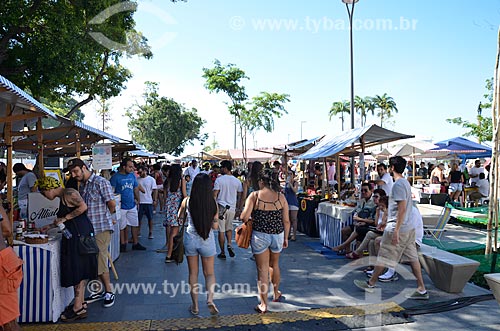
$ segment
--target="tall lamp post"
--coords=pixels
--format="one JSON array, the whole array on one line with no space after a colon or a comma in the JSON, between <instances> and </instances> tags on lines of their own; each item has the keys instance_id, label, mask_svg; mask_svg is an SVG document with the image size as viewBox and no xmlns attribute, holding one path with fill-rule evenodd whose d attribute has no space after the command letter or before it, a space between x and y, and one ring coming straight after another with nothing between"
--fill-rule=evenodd
<instances>
[{"instance_id":1,"label":"tall lamp post","mask_svg":"<svg viewBox=\"0 0 500 331\"><path fill-rule=\"evenodd\" d=\"M303 131L303 124L308 122L306 121L301 121L301 125L300 128L301 126L300 134L300 138L302 141L303 137L303 133L302 135Z\"/></svg>"},{"instance_id":2,"label":"tall lamp post","mask_svg":"<svg viewBox=\"0 0 500 331\"><path fill-rule=\"evenodd\" d=\"M346 6L347 11L349 19L350 33L350 65L351 87L350 109L351 121L351 130L354 129L354 76L353 69L354 71L353 60L353 17L355 5L359 0L341 0ZM352 156L350 162L350 172L351 184L354 184L355 180L354 167L355 167L354 156Z\"/></svg>"},{"instance_id":3,"label":"tall lamp post","mask_svg":"<svg viewBox=\"0 0 500 331\"><path fill-rule=\"evenodd\" d=\"M478 128L481 129L481 122L482 108L482 104L480 101L478 107L477 112L478 124ZM478 135L478 141L480 145L481 143L481 137L479 133Z\"/></svg>"}]
</instances>

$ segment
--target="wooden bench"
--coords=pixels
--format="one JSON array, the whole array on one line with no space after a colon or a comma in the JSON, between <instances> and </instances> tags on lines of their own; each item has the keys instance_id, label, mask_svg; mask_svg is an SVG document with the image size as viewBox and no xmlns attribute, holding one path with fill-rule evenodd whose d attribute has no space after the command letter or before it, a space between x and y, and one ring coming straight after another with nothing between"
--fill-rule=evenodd
<instances>
[{"instance_id":1,"label":"wooden bench","mask_svg":"<svg viewBox=\"0 0 500 331\"><path fill-rule=\"evenodd\" d=\"M429 245L422 244L419 253L419 260L422 266L429 276L437 288L449 293L461 293L465 285L480 265L480 263L474 260L455 254L451 253Z\"/></svg>"}]
</instances>

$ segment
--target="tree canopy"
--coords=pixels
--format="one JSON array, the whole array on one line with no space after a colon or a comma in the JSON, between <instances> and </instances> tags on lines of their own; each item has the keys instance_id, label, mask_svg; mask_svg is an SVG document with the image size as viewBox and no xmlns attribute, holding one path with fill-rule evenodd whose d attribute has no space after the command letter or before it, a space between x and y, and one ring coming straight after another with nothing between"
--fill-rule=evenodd
<instances>
[{"instance_id":1,"label":"tree canopy","mask_svg":"<svg viewBox=\"0 0 500 331\"><path fill-rule=\"evenodd\" d=\"M136 7L134 2L118 0L54 1L34 0L26 1L6 0L0 3L0 73L22 88L27 90L37 99L43 98L49 102L60 102L72 97L79 100L68 115L98 96L105 99L118 95L132 74L120 64L121 57L139 54L149 59L152 54L145 37L134 30L135 23L133 16ZM92 33L99 33L124 47L118 49L110 49L92 37ZM110 15L101 22L95 18L105 14Z\"/></svg>"},{"instance_id":2,"label":"tree canopy","mask_svg":"<svg viewBox=\"0 0 500 331\"><path fill-rule=\"evenodd\" d=\"M216 59L212 68L203 68L203 76L206 80L205 86L210 92L225 93L229 98L228 109L229 113L235 117L235 125L239 125L243 157L246 162L246 147L247 133L255 134L258 130L262 129L267 132L272 132L274 129L274 117L278 118L287 113L284 104L289 101L289 95L276 93L263 92L249 100L244 88L242 81L248 78L243 70L237 67L233 64L222 65L220 61Z\"/></svg>"},{"instance_id":3,"label":"tree canopy","mask_svg":"<svg viewBox=\"0 0 500 331\"><path fill-rule=\"evenodd\" d=\"M207 134L201 134L201 129L205 122L198 114L195 108L188 109L171 98L164 97L160 97L158 93L158 83L152 82L146 82L146 87L143 96L143 103L135 105L127 110L126 114L129 118L128 127L133 140L143 145L149 150L156 153L167 153L175 155L180 155L187 144L193 144L193 140L199 140L203 143L207 138Z\"/></svg>"}]
</instances>

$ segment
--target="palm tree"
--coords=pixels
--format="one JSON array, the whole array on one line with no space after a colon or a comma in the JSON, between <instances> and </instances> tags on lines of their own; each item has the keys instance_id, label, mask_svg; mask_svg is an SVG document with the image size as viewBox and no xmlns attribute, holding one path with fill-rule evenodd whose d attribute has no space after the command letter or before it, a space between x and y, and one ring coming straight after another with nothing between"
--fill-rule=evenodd
<instances>
[{"instance_id":1,"label":"palm tree","mask_svg":"<svg viewBox=\"0 0 500 331\"><path fill-rule=\"evenodd\" d=\"M380 126L383 127L383 125L384 117L389 118L393 116L392 112L398 112L398 110L396 106L396 104L392 97L388 96L386 92L382 96L378 95L377 95L373 98L373 102L377 110L378 108L379 110L377 116L380 117Z\"/></svg>"},{"instance_id":2,"label":"palm tree","mask_svg":"<svg viewBox=\"0 0 500 331\"><path fill-rule=\"evenodd\" d=\"M340 116L342 123L342 131L344 131L344 113L350 113L350 102L345 100L343 101L338 101L333 103L331 108L329 112L329 119L331 120L332 117L340 114Z\"/></svg>"},{"instance_id":3,"label":"palm tree","mask_svg":"<svg viewBox=\"0 0 500 331\"><path fill-rule=\"evenodd\" d=\"M366 121L367 115L370 111L373 116L375 107L371 97L366 97L362 98L356 95L355 100L355 106L356 112L360 114L361 120L361 126L365 126L366 125Z\"/></svg>"}]
</instances>

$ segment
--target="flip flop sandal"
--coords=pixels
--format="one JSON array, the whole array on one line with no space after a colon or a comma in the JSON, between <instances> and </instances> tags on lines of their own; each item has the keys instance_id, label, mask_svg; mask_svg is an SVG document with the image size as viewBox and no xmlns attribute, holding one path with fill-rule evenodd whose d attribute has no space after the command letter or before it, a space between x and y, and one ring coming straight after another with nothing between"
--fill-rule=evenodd
<instances>
[{"instance_id":1,"label":"flip flop sandal","mask_svg":"<svg viewBox=\"0 0 500 331\"><path fill-rule=\"evenodd\" d=\"M279 296L275 299L272 300L272 302L282 302L286 299L285 296L283 296L281 292L280 292Z\"/></svg>"},{"instance_id":2,"label":"flip flop sandal","mask_svg":"<svg viewBox=\"0 0 500 331\"><path fill-rule=\"evenodd\" d=\"M190 306L189 309L189 311L192 315L197 316L199 315L199 310L194 310L192 306Z\"/></svg>"},{"instance_id":3,"label":"flip flop sandal","mask_svg":"<svg viewBox=\"0 0 500 331\"><path fill-rule=\"evenodd\" d=\"M254 308L254 310L260 314L264 314L268 311L266 310L261 310L259 306L260 305L256 305Z\"/></svg>"},{"instance_id":4,"label":"flip flop sandal","mask_svg":"<svg viewBox=\"0 0 500 331\"><path fill-rule=\"evenodd\" d=\"M219 312L217 308L214 303L207 303L207 306L209 311L211 315L215 315L219 314Z\"/></svg>"}]
</instances>

